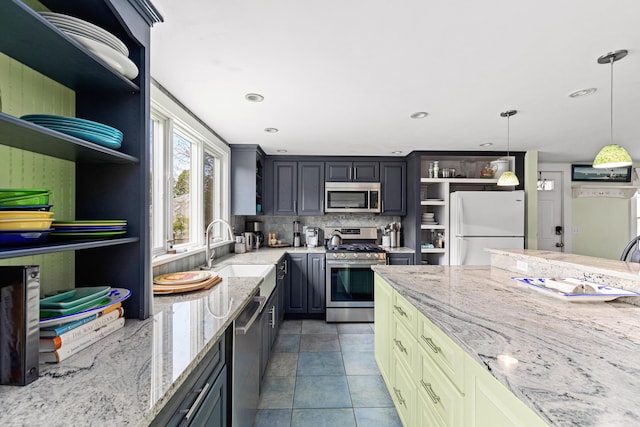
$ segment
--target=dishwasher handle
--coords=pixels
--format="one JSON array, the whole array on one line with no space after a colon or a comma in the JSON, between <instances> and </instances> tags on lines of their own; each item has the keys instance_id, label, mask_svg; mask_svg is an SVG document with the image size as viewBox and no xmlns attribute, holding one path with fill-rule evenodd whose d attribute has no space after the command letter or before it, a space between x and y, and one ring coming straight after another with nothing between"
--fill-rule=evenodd
<instances>
[{"instance_id":1,"label":"dishwasher handle","mask_svg":"<svg viewBox=\"0 0 640 427\"><path fill-rule=\"evenodd\" d=\"M236 325L235 330L236 335L246 335L251 327L266 304L267 300L267 296L254 296L253 299L254 302L258 302L258 306L255 309L251 316L244 325Z\"/></svg>"}]
</instances>

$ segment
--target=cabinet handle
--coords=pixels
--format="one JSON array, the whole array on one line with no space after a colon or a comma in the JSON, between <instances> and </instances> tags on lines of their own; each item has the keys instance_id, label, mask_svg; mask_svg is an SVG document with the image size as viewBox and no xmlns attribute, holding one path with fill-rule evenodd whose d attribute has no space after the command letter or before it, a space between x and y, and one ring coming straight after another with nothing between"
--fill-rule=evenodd
<instances>
[{"instance_id":1,"label":"cabinet handle","mask_svg":"<svg viewBox=\"0 0 640 427\"><path fill-rule=\"evenodd\" d=\"M426 338L428 337L421 336L421 337L428 345L434 353L439 353L441 350L441 348L435 344L431 338Z\"/></svg>"},{"instance_id":2,"label":"cabinet handle","mask_svg":"<svg viewBox=\"0 0 640 427\"><path fill-rule=\"evenodd\" d=\"M274 329L276 321L275 322L276 312L276 308L277 307L273 306L269 309L269 313L271 317L269 324L272 329Z\"/></svg>"},{"instance_id":3,"label":"cabinet handle","mask_svg":"<svg viewBox=\"0 0 640 427\"><path fill-rule=\"evenodd\" d=\"M186 413L185 418L188 421L195 411L199 406L201 401L205 396L210 386L210 383L206 383L202 389L196 389L192 391L195 393L199 393L196 399L191 407L187 410L181 410L180 413Z\"/></svg>"},{"instance_id":4,"label":"cabinet handle","mask_svg":"<svg viewBox=\"0 0 640 427\"><path fill-rule=\"evenodd\" d=\"M352 168L349 168L349 174L348 178L350 182L352 179Z\"/></svg>"},{"instance_id":5,"label":"cabinet handle","mask_svg":"<svg viewBox=\"0 0 640 427\"><path fill-rule=\"evenodd\" d=\"M396 395L400 404L404 405L406 407L405 399L402 397L401 392L400 390L395 387L393 387L394 392Z\"/></svg>"},{"instance_id":6,"label":"cabinet handle","mask_svg":"<svg viewBox=\"0 0 640 427\"><path fill-rule=\"evenodd\" d=\"M423 387L426 391L430 398L434 404L438 404L440 400L440 398L435 392L432 387L430 383L426 383L422 380L420 380L421 383Z\"/></svg>"},{"instance_id":7,"label":"cabinet handle","mask_svg":"<svg viewBox=\"0 0 640 427\"><path fill-rule=\"evenodd\" d=\"M403 346L401 341L400 340L394 339L394 341L396 345L400 350L401 351L408 355L408 351L407 353L406 347Z\"/></svg>"},{"instance_id":8,"label":"cabinet handle","mask_svg":"<svg viewBox=\"0 0 640 427\"><path fill-rule=\"evenodd\" d=\"M353 168L354 172L354 180L357 180L357 167L355 167Z\"/></svg>"},{"instance_id":9,"label":"cabinet handle","mask_svg":"<svg viewBox=\"0 0 640 427\"><path fill-rule=\"evenodd\" d=\"M401 315L407 317L408 317L406 313L400 306L396 305L394 305L395 310Z\"/></svg>"},{"instance_id":10,"label":"cabinet handle","mask_svg":"<svg viewBox=\"0 0 640 427\"><path fill-rule=\"evenodd\" d=\"M285 259L284 262L284 273L285 275L288 274L288 259Z\"/></svg>"}]
</instances>

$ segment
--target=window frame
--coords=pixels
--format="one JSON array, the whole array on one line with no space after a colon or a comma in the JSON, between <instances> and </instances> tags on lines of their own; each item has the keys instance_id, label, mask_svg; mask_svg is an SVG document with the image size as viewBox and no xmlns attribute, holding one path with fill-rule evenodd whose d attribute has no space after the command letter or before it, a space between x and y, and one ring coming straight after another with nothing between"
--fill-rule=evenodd
<instances>
[{"instance_id":1,"label":"window frame","mask_svg":"<svg viewBox=\"0 0 640 427\"><path fill-rule=\"evenodd\" d=\"M214 193L218 197L214 197L212 209L214 219L230 220L230 147L172 96L152 81L151 88L151 121L156 120L160 121L163 133L162 138L162 147L152 146L152 163L153 167L151 215L155 218L156 212L161 212L163 218L162 247L155 245L156 233L152 231L152 256L167 254L169 247L168 240L172 239L172 205L170 196L173 191L173 138L174 132L191 142L193 150L191 159L190 188L191 197L190 208L190 242L173 246L180 252L204 249L205 240L204 207L204 197L192 196L204 193L204 160L205 152L214 157ZM163 155L162 168L162 189L158 189L160 179L155 175L160 162L158 158L159 152ZM164 191L163 206L157 206L158 192ZM228 244L231 240L213 243L214 247ZM151 220L152 225L156 226L156 219ZM152 139L151 144L156 143Z\"/></svg>"}]
</instances>

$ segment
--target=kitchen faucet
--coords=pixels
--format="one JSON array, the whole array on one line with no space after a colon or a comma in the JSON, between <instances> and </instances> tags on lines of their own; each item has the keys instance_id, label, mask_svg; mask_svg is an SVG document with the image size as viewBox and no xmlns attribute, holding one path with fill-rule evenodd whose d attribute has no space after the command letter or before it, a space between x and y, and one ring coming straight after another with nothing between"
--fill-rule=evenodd
<instances>
[{"instance_id":1,"label":"kitchen faucet","mask_svg":"<svg viewBox=\"0 0 640 427\"><path fill-rule=\"evenodd\" d=\"M221 223L225 225L227 230L229 234L229 239L233 242L234 238L233 230L230 224L226 221L222 219L215 219L207 226L205 234L205 252L206 266L200 268L210 270L211 268L213 259L215 255L215 250L210 247L210 242L211 238L210 233L213 227L217 223Z\"/></svg>"}]
</instances>

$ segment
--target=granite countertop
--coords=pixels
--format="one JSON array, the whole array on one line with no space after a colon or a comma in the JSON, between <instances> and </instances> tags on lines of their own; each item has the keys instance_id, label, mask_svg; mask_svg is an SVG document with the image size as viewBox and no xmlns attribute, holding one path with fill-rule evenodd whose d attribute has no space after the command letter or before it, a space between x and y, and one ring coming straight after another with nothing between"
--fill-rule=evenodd
<instances>
[{"instance_id":1,"label":"granite countertop","mask_svg":"<svg viewBox=\"0 0 640 427\"><path fill-rule=\"evenodd\" d=\"M517 275L505 270L484 266L373 266L374 270L384 278L409 301L520 399L551 425L608 426L640 425L640 357L640 307L622 302L578 304L554 299L518 284L511 278ZM498 360L498 355L508 355L518 360L516 365L502 365Z\"/></svg>"},{"instance_id":2,"label":"granite countertop","mask_svg":"<svg viewBox=\"0 0 640 427\"><path fill-rule=\"evenodd\" d=\"M40 378L25 387L0 386L0 426L28 426L108 425L147 425L155 416L248 303L259 287L262 278L229 277L210 290L174 295L153 297L153 314L146 320L127 319L124 327L84 350L58 364L40 365ZM254 252L222 257L214 262L214 269L231 264L274 264L286 253L285 249L262 249Z\"/></svg>"}]
</instances>

